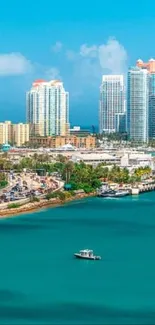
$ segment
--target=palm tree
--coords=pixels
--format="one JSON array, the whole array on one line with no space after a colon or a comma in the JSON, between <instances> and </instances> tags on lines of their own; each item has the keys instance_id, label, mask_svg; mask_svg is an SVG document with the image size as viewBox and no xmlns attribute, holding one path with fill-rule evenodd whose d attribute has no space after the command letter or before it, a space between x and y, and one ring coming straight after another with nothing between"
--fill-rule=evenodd
<instances>
[{"instance_id":1,"label":"palm tree","mask_svg":"<svg viewBox=\"0 0 155 325\"><path fill-rule=\"evenodd\" d=\"M67 184L70 180L71 176L71 175L73 171L74 167L74 165L72 161L68 161L65 165L64 167L63 174L64 177Z\"/></svg>"},{"instance_id":2,"label":"palm tree","mask_svg":"<svg viewBox=\"0 0 155 325\"><path fill-rule=\"evenodd\" d=\"M62 156L64 155L58 154L56 158L56 160L62 163L65 163L67 159L65 158L67 157Z\"/></svg>"},{"instance_id":3,"label":"palm tree","mask_svg":"<svg viewBox=\"0 0 155 325\"><path fill-rule=\"evenodd\" d=\"M37 153L34 153L33 158L36 162L37 161L39 156Z\"/></svg>"}]
</instances>

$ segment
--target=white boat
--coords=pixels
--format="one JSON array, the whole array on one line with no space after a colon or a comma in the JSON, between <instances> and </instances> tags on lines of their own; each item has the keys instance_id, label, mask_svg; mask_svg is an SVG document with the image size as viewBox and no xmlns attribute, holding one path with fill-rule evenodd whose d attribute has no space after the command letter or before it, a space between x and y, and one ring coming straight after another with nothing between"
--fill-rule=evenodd
<instances>
[{"instance_id":1,"label":"white boat","mask_svg":"<svg viewBox=\"0 0 155 325\"><path fill-rule=\"evenodd\" d=\"M84 250L80 250L79 253L76 253L73 255L77 258L81 259L96 260L101 260L101 257L99 256L94 255L93 250L86 249Z\"/></svg>"},{"instance_id":2,"label":"white boat","mask_svg":"<svg viewBox=\"0 0 155 325\"><path fill-rule=\"evenodd\" d=\"M97 196L102 197L106 197L117 198L126 196L130 194L131 193L127 190L122 189L124 190L122 190L120 189L116 191L115 190L111 190L103 192Z\"/></svg>"},{"instance_id":3,"label":"white boat","mask_svg":"<svg viewBox=\"0 0 155 325\"><path fill-rule=\"evenodd\" d=\"M115 192L115 197L122 197L126 196L130 194L128 190L122 189L120 189Z\"/></svg>"}]
</instances>

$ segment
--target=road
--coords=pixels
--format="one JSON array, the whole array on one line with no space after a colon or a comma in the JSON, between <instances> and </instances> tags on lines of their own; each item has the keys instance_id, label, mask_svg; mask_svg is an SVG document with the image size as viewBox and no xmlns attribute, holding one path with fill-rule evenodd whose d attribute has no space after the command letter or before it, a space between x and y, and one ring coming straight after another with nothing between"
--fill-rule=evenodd
<instances>
[{"instance_id":1,"label":"road","mask_svg":"<svg viewBox=\"0 0 155 325\"><path fill-rule=\"evenodd\" d=\"M30 197L24 199L18 200L7 202L1 203L0 206L0 210L2 210L6 208L7 208L8 204L18 203L19 204L25 204L29 202L30 201ZM60 180L55 179L57 178L53 178L52 177L53 181L57 182L58 186L57 188L52 191L55 192L59 190L63 189L64 185L64 182ZM12 186L13 186L17 183L17 179L16 178L11 186L10 184L8 188L7 189L6 187L7 191L10 191L8 190L12 188ZM45 198L46 194L43 194L38 197L40 198Z\"/></svg>"}]
</instances>

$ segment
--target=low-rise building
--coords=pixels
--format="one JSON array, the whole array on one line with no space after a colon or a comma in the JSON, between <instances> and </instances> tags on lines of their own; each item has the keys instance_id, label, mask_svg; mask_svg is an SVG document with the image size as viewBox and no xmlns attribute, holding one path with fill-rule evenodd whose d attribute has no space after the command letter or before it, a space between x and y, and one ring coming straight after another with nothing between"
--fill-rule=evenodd
<instances>
[{"instance_id":1,"label":"low-rise building","mask_svg":"<svg viewBox=\"0 0 155 325\"><path fill-rule=\"evenodd\" d=\"M73 136L85 137L91 134L90 130L86 129L81 129L80 126L74 126L73 128L69 129L69 132L70 136L71 136L75 135Z\"/></svg>"},{"instance_id":2,"label":"low-rise building","mask_svg":"<svg viewBox=\"0 0 155 325\"><path fill-rule=\"evenodd\" d=\"M77 151L73 153L71 158L73 162L78 162L82 161L87 164L91 164L95 166L96 165L102 163L106 163L106 165L116 165L121 167L122 168L126 167L130 170L134 168L150 166L153 170L154 169L154 165L153 158L151 154L147 154L140 152L141 153L135 152L136 153L130 152L125 153L124 151L114 152L109 150L109 152L103 151L96 151L98 150L91 152L77 152Z\"/></svg>"},{"instance_id":3,"label":"low-rise building","mask_svg":"<svg viewBox=\"0 0 155 325\"><path fill-rule=\"evenodd\" d=\"M115 164L120 165L120 158L113 155L112 155L105 153L90 153L92 152L85 153L81 153L77 152L79 153L74 153L72 156L72 161L77 163L81 161L87 164L90 164L94 166L99 164L102 163L111 164Z\"/></svg>"},{"instance_id":4,"label":"low-rise building","mask_svg":"<svg viewBox=\"0 0 155 325\"><path fill-rule=\"evenodd\" d=\"M95 148L96 144L96 138L92 136L81 137L73 136L65 136L47 137L41 137L37 136L39 137L31 137L30 139L31 143L36 144L40 145L38 146L53 148L53 149L60 148L68 144L69 144L74 147L78 148L91 149Z\"/></svg>"},{"instance_id":5,"label":"low-rise building","mask_svg":"<svg viewBox=\"0 0 155 325\"><path fill-rule=\"evenodd\" d=\"M149 154L134 152L136 153L125 153L121 158L121 167L125 167L129 169L130 170L140 167L144 167L148 166L152 169L154 170L155 168L153 158L151 154Z\"/></svg>"}]
</instances>

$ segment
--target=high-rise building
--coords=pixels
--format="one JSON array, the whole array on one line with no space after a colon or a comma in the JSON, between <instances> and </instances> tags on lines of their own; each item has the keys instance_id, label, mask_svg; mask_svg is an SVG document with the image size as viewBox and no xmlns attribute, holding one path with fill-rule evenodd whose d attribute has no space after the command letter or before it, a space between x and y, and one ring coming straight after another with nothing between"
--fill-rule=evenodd
<instances>
[{"instance_id":1,"label":"high-rise building","mask_svg":"<svg viewBox=\"0 0 155 325\"><path fill-rule=\"evenodd\" d=\"M123 75L103 75L102 79L102 83L100 87L100 94L99 115L99 127L100 133L110 133L117 132L119 131L119 127L118 122L120 119L118 118L118 114L123 114L125 117L125 101L124 86Z\"/></svg>"},{"instance_id":2,"label":"high-rise building","mask_svg":"<svg viewBox=\"0 0 155 325\"><path fill-rule=\"evenodd\" d=\"M19 124L12 124L11 121L6 121L2 123L0 123L0 144L9 144L15 145L19 147L26 143L27 142L29 142L29 124L17 123Z\"/></svg>"},{"instance_id":3,"label":"high-rise building","mask_svg":"<svg viewBox=\"0 0 155 325\"><path fill-rule=\"evenodd\" d=\"M124 113L117 113L115 117L116 129L116 133L122 133L126 132L126 114Z\"/></svg>"},{"instance_id":4,"label":"high-rise building","mask_svg":"<svg viewBox=\"0 0 155 325\"><path fill-rule=\"evenodd\" d=\"M149 132L149 138L151 139L155 139L155 61L154 59L150 59L149 61L145 63L141 60L139 59L136 64L139 68L145 68L148 70L149 74L149 122L148 126Z\"/></svg>"},{"instance_id":5,"label":"high-rise building","mask_svg":"<svg viewBox=\"0 0 155 325\"><path fill-rule=\"evenodd\" d=\"M155 139L155 73L151 73L149 77L149 138L151 139Z\"/></svg>"},{"instance_id":6,"label":"high-rise building","mask_svg":"<svg viewBox=\"0 0 155 325\"><path fill-rule=\"evenodd\" d=\"M155 60L153 59L151 59L147 62L143 62L140 58L136 63L137 67L141 68L145 68L147 69L149 73L155 73Z\"/></svg>"},{"instance_id":7,"label":"high-rise building","mask_svg":"<svg viewBox=\"0 0 155 325\"><path fill-rule=\"evenodd\" d=\"M149 94L149 75L148 70L143 68L143 69L137 67L133 67L129 69L128 73L128 77L127 106L127 113L128 131L130 139L137 142L148 142L148 116Z\"/></svg>"},{"instance_id":8,"label":"high-rise building","mask_svg":"<svg viewBox=\"0 0 155 325\"><path fill-rule=\"evenodd\" d=\"M57 80L53 80L49 82L42 80L38 80L33 83L31 90L27 94L27 121L30 125L30 131L31 135L49 136L54 135L60 135L64 136L68 133L69 127L69 93L65 91L64 87L62 82Z\"/></svg>"}]
</instances>

